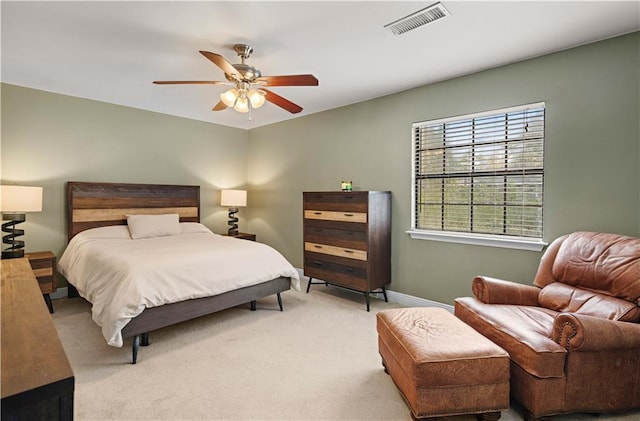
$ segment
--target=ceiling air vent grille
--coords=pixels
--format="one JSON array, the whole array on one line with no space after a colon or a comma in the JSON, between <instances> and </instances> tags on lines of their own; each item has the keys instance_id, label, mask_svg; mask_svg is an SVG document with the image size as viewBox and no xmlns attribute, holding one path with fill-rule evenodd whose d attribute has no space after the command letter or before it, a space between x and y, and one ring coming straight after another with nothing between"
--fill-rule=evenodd
<instances>
[{"instance_id":1,"label":"ceiling air vent grille","mask_svg":"<svg viewBox=\"0 0 640 421\"><path fill-rule=\"evenodd\" d=\"M434 4L384 26L396 35L400 35L409 31L444 18L450 14L446 8L439 2Z\"/></svg>"}]
</instances>

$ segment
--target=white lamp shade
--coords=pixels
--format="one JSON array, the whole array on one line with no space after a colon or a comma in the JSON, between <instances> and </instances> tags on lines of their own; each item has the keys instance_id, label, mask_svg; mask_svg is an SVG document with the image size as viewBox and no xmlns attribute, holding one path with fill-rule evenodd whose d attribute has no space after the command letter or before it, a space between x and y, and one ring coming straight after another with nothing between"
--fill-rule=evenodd
<instances>
[{"instance_id":1,"label":"white lamp shade","mask_svg":"<svg viewBox=\"0 0 640 421\"><path fill-rule=\"evenodd\" d=\"M246 202L247 192L244 190L221 190L221 206L228 207L246 207Z\"/></svg>"},{"instance_id":2,"label":"white lamp shade","mask_svg":"<svg viewBox=\"0 0 640 421\"><path fill-rule=\"evenodd\" d=\"M24 186L6 185L2 185L0 192L0 208L2 212L12 213L41 212L42 210L42 196L43 188L41 187Z\"/></svg>"}]
</instances>

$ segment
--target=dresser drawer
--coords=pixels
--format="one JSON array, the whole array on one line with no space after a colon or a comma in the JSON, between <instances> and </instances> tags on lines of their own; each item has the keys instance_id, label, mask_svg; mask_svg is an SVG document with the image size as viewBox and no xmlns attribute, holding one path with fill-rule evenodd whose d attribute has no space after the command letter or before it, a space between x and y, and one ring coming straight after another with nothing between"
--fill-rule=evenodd
<instances>
[{"instance_id":1,"label":"dresser drawer","mask_svg":"<svg viewBox=\"0 0 640 421\"><path fill-rule=\"evenodd\" d=\"M319 226L305 226L304 231L304 241L314 243L326 244L340 247L351 248L362 250L367 250L367 236L365 232L361 231L355 231L339 229L327 228Z\"/></svg>"},{"instance_id":2,"label":"dresser drawer","mask_svg":"<svg viewBox=\"0 0 640 421\"><path fill-rule=\"evenodd\" d=\"M35 276L37 280L40 287L42 293L45 294L55 292L54 285L53 268L42 268L33 270Z\"/></svg>"},{"instance_id":3,"label":"dresser drawer","mask_svg":"<svg viewBox=\"0 0 640 421\"><path fill-rule=\"evenodd\" d=\"M324 254L358 260L365 261L367 260L367 251L363 250L359 250L350 248L339 247L330 245L310 242L305 242L304 246L306 251Z\"/></svg>"},{"instance_id":4,"label":"dresser drawer","mask_svg":"<svg viewBox=\"0 0 640 421\"><path fill-rule=\"evenodd\" d=\"M345 222L363 223L367 222L367 213L357 212L334 211L312 210L305 210L304 215L305 219L310 219Z\"/></svg>"},{"instance_id":5,"label":"dresser drawer","mask_svg":"<svg viewBox=\"0 0 640 421\"><path fill-rule=\"evenodd\" d=\"M305 259L305 275L315 278L323 280L330 283L335 283L350 288L361 291L367 291L367 274L365 269L358 268L334 263L328 261L307 256Z\"/></svg>"},{"instance_id":6,"label":"dresser drawer","mask_svg":"<svg viewBox=\"0 0 640 421\"><path fill-rule=\"evenodd\" d=\"M304 209L319 210L349 211L366 213L368 206L368 195L364 192L353 192L349 193L337 192L303 192L304 204Z\"/></svg>"}]
</instances>

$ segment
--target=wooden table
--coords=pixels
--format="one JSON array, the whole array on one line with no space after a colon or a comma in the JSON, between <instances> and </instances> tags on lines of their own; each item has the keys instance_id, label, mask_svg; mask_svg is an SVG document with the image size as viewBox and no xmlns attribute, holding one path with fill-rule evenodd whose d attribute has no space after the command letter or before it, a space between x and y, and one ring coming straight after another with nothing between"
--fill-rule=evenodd
<instances>
[{"instance_id":1,"label":"wooden table","mask_svg":"<svg viewBox=\"0 0 640 421\"><path fill-rule=\"evenodd\" d=\"M65 353L29 262L26 258L0 260L1 285L1 420L73 420L73 404L74 376L69 362Z\"/></svg>"}]
</instances>

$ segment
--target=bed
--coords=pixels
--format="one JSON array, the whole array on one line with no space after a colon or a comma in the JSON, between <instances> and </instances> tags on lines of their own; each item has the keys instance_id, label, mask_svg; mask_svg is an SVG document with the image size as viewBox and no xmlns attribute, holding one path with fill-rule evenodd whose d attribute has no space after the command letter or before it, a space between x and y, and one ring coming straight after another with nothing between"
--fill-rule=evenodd
<instances>
[{"instance_id":1,"label":"bed","mask_svg":"<svg viewBox=\"0 0 640 421\"><path fill-rule=\"evenodd\" d=\"M132 338L132 363L136 364L140 345L149 346L149 332L184 321L243 304L249 303L251 310L256 310L256 300L275 294L282 311L281 293L292 288L299 289L299 274L278 252L263 244L213 234L200 223L200 186L77 182L67 182L67 200L68 246L58 264L58 269L69 281L69 296L80 295L92 304L92 317L103 329L103 335L111 346L122 346L123 339ZM179 231L131 239L137 234L132 228L149 227L133 221L165 221L171 218L171 230L179 223ZM209 274L218 278L225 278L229 285L209 285ZM170 291L167 297L157 297L156 283L163 292ZM127 301L123 309L116 306L131 298L135 301L131 304ZM182 291L187 285L196 287L196 291ZM143 245L152 249L139 250Z\"/></svg>"}]
</instances>

